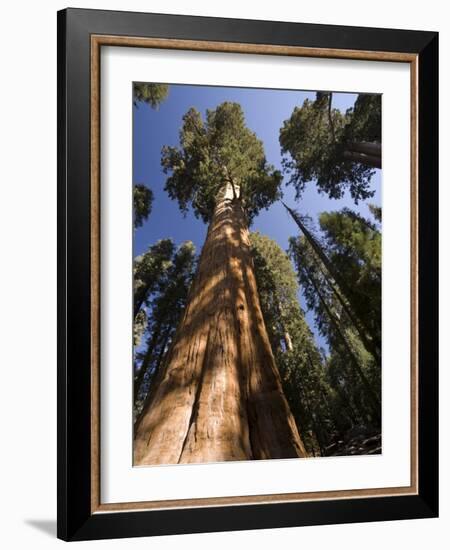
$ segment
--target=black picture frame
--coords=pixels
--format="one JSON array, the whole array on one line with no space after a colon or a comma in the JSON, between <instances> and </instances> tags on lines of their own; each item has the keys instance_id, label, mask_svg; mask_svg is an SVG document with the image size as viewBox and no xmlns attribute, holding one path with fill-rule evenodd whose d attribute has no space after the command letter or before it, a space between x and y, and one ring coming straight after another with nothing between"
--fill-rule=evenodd
<instances>
[{"instance_id":1,"label":"black picture frame","mask_svg":"<svg viewBox=\"0 0 450 550\"><path fill-rule=\"evenodd\" d=\"M64 540L80 540L298 526L437 517L438 511L438 33L430 32L184 16L77 9L58 11L58 475L58 537ZM238 505L92 513L91 500L92 475L91 468L91 279L90 218L91 214L90 173L91 35L129 36L335 49L347 51L403 52L418 55L418 96L417 113L418 135L418 439L418 493L414 495Z\"/></svg>"}]
</instances>

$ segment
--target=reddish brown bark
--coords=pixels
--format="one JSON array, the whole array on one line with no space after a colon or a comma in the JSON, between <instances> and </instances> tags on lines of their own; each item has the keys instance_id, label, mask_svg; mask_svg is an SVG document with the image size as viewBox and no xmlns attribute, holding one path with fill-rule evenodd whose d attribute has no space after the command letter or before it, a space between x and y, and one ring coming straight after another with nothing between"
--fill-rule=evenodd
<instances>
[{"instance_id":1,"label":"reddish brown bark","mask_svg":"<svg viewBox=\"0 0 450 550\"><path fill-rule=\"evenodd\" d=\"M220 200L216 207L202 252L197 273L191 289L187 307L147 404L136 426L134 454L134 465L186 463L237 460L301 457L307 456L282 389L280 377L274 359L261 312L251 256L247 223L239 198Z\"/></svg>"}]
</instances>

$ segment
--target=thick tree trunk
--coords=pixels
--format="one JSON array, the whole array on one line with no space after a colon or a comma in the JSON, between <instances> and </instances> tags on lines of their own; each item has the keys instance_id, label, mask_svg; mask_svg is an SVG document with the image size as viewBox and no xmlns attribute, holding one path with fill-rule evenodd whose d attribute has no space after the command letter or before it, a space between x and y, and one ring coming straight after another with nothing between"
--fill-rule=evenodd
<instances>
[{"instance_id":1,"label":"thick tree trunk","mask_svg":"<svg viewBox=\"0 0 450 550\"><path fill-rule=\"evenodd\" d=\"M278 458L305 457L306 453L281 386L281 380L274 359L261 312L251 256L247 223L240 201L229 192L218 201L202 252L197 273L189 294L187 307L167 354L151 396L136 426L134 456L134 465L183 463Z\"/></svg>"}]
</instances>

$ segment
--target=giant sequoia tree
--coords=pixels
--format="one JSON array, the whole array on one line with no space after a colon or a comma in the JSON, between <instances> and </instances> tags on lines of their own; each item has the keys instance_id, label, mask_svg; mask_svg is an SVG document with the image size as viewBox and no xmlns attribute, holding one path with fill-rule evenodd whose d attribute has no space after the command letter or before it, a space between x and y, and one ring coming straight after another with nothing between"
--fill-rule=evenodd
<instances>
[{"instance_id":1,"label":"giant sequoia tree","mask_svg":"<svg viewBox=\"0 0 450 550\"><path fill-rule=\"evenodd\" d=\"M269 207L278 197L281 175L267 163L261 141L246 127L242 110L238 104L226 102L207 113L205 122L195 109L189 110L184 117L179 146L163 148L162 164L168 176L166 187L170 197L178 201L181 211L190 208L209 225L197 272L190 290L185 311L154 385L150 398L136 426L134 453L135 465L297 457L306 455L297 427L284 394L261 310L250 247L248 226L260 209Z\"/></svg>"},{"instance_id":2,"label":"giant sequoia tree","mask_svg":"<svg viewBox=\"0 0 450 550\"><path fill-rule=\"evenodd\" d=\"M290 177L299 198L308 182L315 181L318 191L328 194L332 198L341 198L347 188L355 202L373 196L370 186L370 181L374 173L373 168L381 168L381 95L360 94L353 107L344 114L337 109L332 108L332 93L318 93L315 101L306 99L301 107L296 107L289 120L285 121L280 131L280 143L284 157L283 164Z\"/></svg>"}]
</instances>

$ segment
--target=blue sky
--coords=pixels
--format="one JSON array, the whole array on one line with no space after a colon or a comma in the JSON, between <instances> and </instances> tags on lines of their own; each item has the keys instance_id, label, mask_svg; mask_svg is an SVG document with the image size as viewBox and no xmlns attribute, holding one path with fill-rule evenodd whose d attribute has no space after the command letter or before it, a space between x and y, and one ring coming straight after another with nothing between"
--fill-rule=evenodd
<instances>
[{"instance_id":1,"label":"blue sky","mask_svg":"<svg viewBox=\"0 0 450 550\"><path fill-rule=\"evenodd\" d=\"M142 254L151 244L162 238L172 238L177 245L187 240L193 241L199 253L206 234L207 226L190 212L184 217L180 212L177 203L169 198L164 190L166 177L160 166L161 148L165 145L178 145L178 136L183 116L190 107L196 107L204 116L206 109L213 109L223 101L234 101L241 104L247 124L263 142L267 160L281 171L281 153L278 139L279 131L285 120L289 118L295 106L300 106L306 98L315 99L315 92L184 85L170 85L168 98L155 111L143 103L133 109L133 183L143 183L152 189L154 196L153 209L148 221L135 232L134 255ZM348 194L338 201L319 194L313 182L308 185L301 199L296 202L294 188L283 182L282 188L285 202L303 214L309 214L315 222L319 213L349 207L370 218L367 202L356 205ZM276 202L266 211L262 211L254 220L251 230L260 232L275 240L283 249L287 249L289 236L298 235L298 229L280 202ZM343 111L352 106L357 96L350 93L333 93L333 106ZM376 194L368 203L381 204L381 176L378 171L372 179L372 187ZM306 318L321 347L327 347L315 329L312 315L307 313Z\"/></svg>"}]
</instances>

